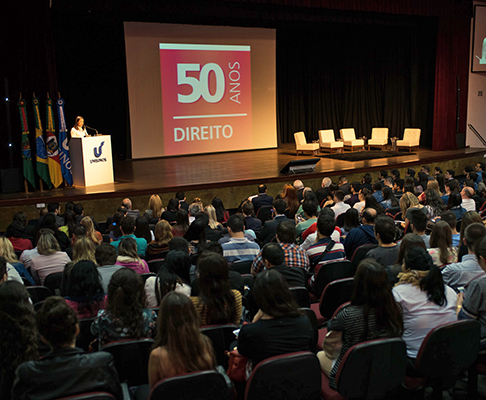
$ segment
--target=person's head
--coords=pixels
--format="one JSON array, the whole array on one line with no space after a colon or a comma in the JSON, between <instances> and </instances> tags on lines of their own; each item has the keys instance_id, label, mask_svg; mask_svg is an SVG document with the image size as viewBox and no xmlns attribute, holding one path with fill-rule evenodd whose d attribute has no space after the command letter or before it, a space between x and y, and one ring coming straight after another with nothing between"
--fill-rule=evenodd
<instances>
[{"instance_id":1,"label":"person's head","mask_svg":"<svg viewBox=\"0 0 486 400\"><path fill-rule=\"evenodd\" d=\"M191 262L188 253L184 251L180 250L171 250L166 256L162 270L165 269L171 273L175 274L179 277L185 282L190 282L190 272Z\"/></svg>"},{"instance_id":2,"label":"person's head","mask_svg":"<svg viewBox=\"0 0 486 400\"><path fill-rule=\"evenodd\" d=\"M473 189L470 187L467 186L462 189L461 194L463 199L470 199L473 197L474 193L474 189Z\"/></svg>"},{"instance_id":3,"label":"person's head","mask_svg":"<svg viewBox=\"0 0 486 400\"><path fill-rule=\"evenodd\" d=\"M375 220L374 229L375 235L380 244L390 244L394 242L396 232L394 220L390 217L381 215L383 216L378 216Z\"/></svg>"},{"instance_id":4,"label":"person's head","mask_svg":"<svg viewBox=\"0 0 486 400\"><path fill-rule=\"evenodd\" d=\"M155 236L155 240L160 244L168 244L172 239L173 238L172 229L170 225L167 221L162 219L162 220L158 221L155 227L154 236Z\"/></svg>"},{"instance_id":5,"label":"person's head","mask_svg":"<svg viewBox=\"0 0 486 400\"><path fill-rule=\"evenodd\" d=\"M133 270L128 268L121 268L113 274L108 285L107 310L112 314L113 318L123 318L123 322L126 328L128 328L135 338L139 338L143 335L144 325L143 310L146 306L145 292L142 277Z\"/></svg>"},{"instance_id":6,"label":"person's head","mask_svg":"<svg viewBox=\"0 0 486 400\"><path fill-rule=\"evenodd\" d=\"M128 198L124 198L122 202L122 206L126 208L127 210L131 210L132 208L132 201Z\"/></svg>"},{"instance_id":7,"label":"person's head","mask_svg":"<svg viewBox=\"0 0 486 400\"><path fill-rule=\"evenodd\" d=\"M80 216L84 214L84 208L82 204L81 203L76 203L73 209L73 213L74 212L76 216Z\"/></svg>"},{"instance_id":8,"label":"person's head","mask_svg":"<svg viewBox=\"0 0 486 400\"><path fill-rule=\"evenodd\" d=\"M59 244L52 231L45 230L40 236L37 242L37 250L39 254L44 255L51 255L61 250Z\"/></svg>"},{"instance_id":9,"label":"person's head","mask_svg":"<svg viewBox=\"0 0 486 400\"><path fill-rule=\"evenodd\" d=\"M240 215L234 214L228 219L227 225L229 233L232 234L242 232L244 231L244 222Z\"/></svg>"},{"instance_id":10,"label":"person's head","mask_svg":"<svg viewBox=\"0 0 486 400\"><path fill-rule=\"evenodd\" d=\"M367 173L363 176L363 183L367 184L371 184L372 180L372 178L371 174Z\"/></svg>"},{"instance_id":11,"label":"person's head","mask_svg":"<svg viewBox=\"0 0 486 400\"><path fill-rule=\"evenodd\" d=\"M425 232L427 224L428 219L427 216L423 211L419 210L412 210L410 214L411 214L410 222L412 229L413 232L419 234L423 235Z\"/></svg>"},{"instance_id":12,"label":"person's head","mask_svg":"<svg viewBox=\"0 0 486 400\"><path fill-rule=\"evenodd\" d=\"M445 287L439 267L434 264L431 257L427 251L419 247L412 247L406 255L404 260L403 267L404 272L416 271L415 275L419 277L419 286L421 290L427 293L428 300L433 302L440 306L447 304L447 300L445 294Z\"/></svg>"},{"instance_id":13,"label":"person's head","mask_svg":"<svg viewBox=\"0 0 486 400\"><path fill-rule=\"evenodd\" d=\"M79 301L78 312L84 313L84 311L92 313L97 311L104 298L104 291L101 282L101 278L96 265L93 261L83 260L75 263L67 277L68 294L70 297L85 298L86 299L80 302ZM98 307L92 307L97 303Z\"/></svg>"},{"instance_id":14,"label":"person's head","mask_svg":"<svg viewBox=\"0 0 486 400\"><path fill-rule=\"evenodd\" d=\"M199 329L200 323L200 317L195 308L192 301L185 295L172 291L165 296L160 305L157 322L157 331L154 348L163 347L167 350L171 361L171 367L176 375L204 370L209 370L214 369L216 362L213 349L209 338L202 334Z\"/></svg>"},{"instance_id":15,"label":"person's head","mask_svg":"<svg viewBox=\"0 0 486 400\"><path fill-rule=\"evenodd\" d=\"M118 253L115 247L107 243L102 243L96 247L95 254L96 264L100 267L107 265L115 265L117 258Z\"/></svg>"},{"instance_id":16,"label":"person's head","mask_svg":"<svg viewBox=\"0 0 486 400\"><path fill-rule=\"evenodd\" d=\"M397 201L391 188L387 186L383 188L383 199L386 200L392 200L392 205L394 205L393 203L397 204Z\"/></svg>"},{"instance_id":17,"label":"person's head","mask_svg":"<svg viewBox=\"0 0 486 400\"><path fill-rule=\"evenodd\" d=\"M162 201L159 195L155 194L154 194L150 196L148 207L152 212L152 218L156 218L156 219L160 218L160 217L162 213Z\"/></svg>"},{"instance_id":18,"label":"person's head","mask_svg":"<svg viewBox=\"0 0 486 400\"><path fill-rule=\"evenodd\" d=\"M126 207L122 206L120 206L119 208L118 206L117 212L122 214L122 216L125 216L127 214L128 210Z\"/></svg>"},{"instance_id":19,"label":"person's head","mask_svg":"<svg viewBox=\"0 0 486 400\"><path fill-rule=\"evenodd\" d=\"M440 216L442 221L444 221L448 223L452 231L452 233L456 232L457 218L454 212L450 211L444 211Z\"/></svg>"},{"instance_id":20,"label":"person's head","mask_svg":"<svg viewBox=\"0 0 486 400\"><path fill-rule=\"evenodd\" d=\"M429 206L434 210L436 211L436 214L439 214L445 210L445 205L442 199L441 200L440 192L434 189L427 189L425 192L425 204Z\"/></svg>"},{"instance_id":21,"label":"person's head","mask_svg":"<svg viewBox=\"0 0 486 400\"><path fill-rule=\"evenodd\" d=\"M399 178L397 178L394 182L394 190L401 191L403 191L404 187L404 183L405 183L403 179Z\"/></svg>"},{"instance_id":22,"label":"person's head","mask_svg":"<svg viewBox=\"0 0 486 400\"><path fill-rule=\"evenodd\" d=\"M375 208L364 208L362 212L362 216L363 224L368 225L373 225L378 214Z\"/></svg>"},{"instance_id":23,"label":"person's head","mask_svg":"<svg viewBox=\"0 0 486 400\"><path fill-rule=\"evenodd\" d=\"M345 196L344 191L340 190L336 190L334 193L334 199L335 203L341 202L343 201Z\"/></svg>"},{"instance_id":24,"label":"person's head","mask_svg":"<svg viewBox=\"0 0 486 400\"><path fill-rule=\"evenodd\" d=\"M463 171L464 175L466 175L470 172L472 172L475 170L471 167L473 166L468 165L466 166L465 166Z\"/></svg>"},{"instance_id":25,"label":"person's head","mask_svg":"<svg viewBox=\"0 0 486 400\"><path fill-rule=\"evenodd\" d=\"M148 244L152 239L152 234L150 228L149 221L145 218L140 216L136 218L135 227L135 236L138 238L144 238Z\"/></svg>"},{"instance_id":26,"label":"person's head","mask_svg":"<svg viewBox=\"0 0 486 400\"><path fill-rule=\"evenodd\" d=\"M0 256L0 286L5 282L7 281L8 277L7 267L7 263L6 259L2 256Z\"/></svg>"},{"instance_id":27,"label":"person's head","mask_svg":"<svg viewBox=\"0 0 486 400\"><path fill-rule=\"evenodd\" d=\"M390 176L389 176L385 178L384 183L386 187L393 188L394 184L394 181L392 177Z\"/></svg>"},{"instance_id":28,"label":"person's head","mask_svg":"<svg viewBox=\"0 0 486 400\"><path fill-rule=\"evenodd\" d=\"M318 204L312 201L304 201L302 208L307 219L311 218L315 218L317 214L318 208Z\"/></svg>"},{"instance_id":29,"label":"person's head","mask_svg":"<svg viewBox=\"0 0 486 400\"><path fill-rule=\"evenodd\" d=\"M462 198L460 193L452 193L449 195L447 207L448 210L452 208L459 207L460 207L462 202Z\"/></svg>"},{"instance_id":30,"label":"person's head","mask_svg":"<svg viewBox=\"0 0 486 400\"><path fill-rule=\"evenodd\" d=\"M179 191L175 194L175 198L179 200L180 202L185 200L186 198L186 197L183 191Z\"/></svg>"},{"instance_id":31,"label":"person's head","mask_svg":"<svg viewBox=\"0 0 486 400\"><path fill-rule=\"evenodd\" d=\"M181 237L175 237L169 241L169 251L176 250L180 250L185 252L189 254L189 244L187 240L185 238Z\"/></svg>"},{"instance_id":32,"label":"person's head","mask_svg":"<svg viewBox=\"0 0 486 400\"><path fill-rule=\"evenodd\" d=\"M475 211L468 211L463 214L460 227L460 239L459 243L462 244L464 243L465 235L465 231L467 227L471 224L476 223L483 223L481 216Z\"/></svg>"},{"instance_id":33,"label":"person's head","mask_svg":"<svg viewBox=\"0 0 486 400\"><path fill-rule=\"evenodd\" d=\"M400 207L403 215L405 216L408 209L416 206L420 204L418 199L413 193L409 192L405 192L400 199Z\"/></svg>"},{"instance_id":34,"label":"person's head","mask_svg":"<svg viewBox=\"0 0 486 400\"><path fill-rule=\"evenodd\" d=\"M275 266L284 264L285 260L285 253L279 243L274 242L270 242L263 247L261 256L267 269Z\"/></svg>"},{"instance_id":35,"label":"person's head","mask_svg":"<svg viewBox=\"0 0 486 400\"><path fill-rule=\"evenodd\" d=\"M261 194L266 193L267 189L267 186L264 184L262 184L258 186L258 193Z\"/></svg>"},{"instance_id":36,"label":"person's head","mask_svg":"<svg viewBox=\"0 0 486 400\"><path fill-rule=\"evenodd\" d=\"M478 162L475 167L475 170L479 172L480 171L484 171L486 168L486 164L483 162Z\"/></svg>"},{"instance_id":37,"label":"person's head","mask_svg":"<svg viewBox=\"0 0 486 400\"><path fill-rule=\"evenodd\" d=\"M376 199L373 195L370 195L365 198L365 208L372 208L376 210L377 214L385 214L385 211L383 207Z\"/></svg>"},{"instance_id":38,"label":"person's head","mask_svg":"<svg viewBox=\"0 0 486 400\"><path fill-rule=\"evenodd\" d=\"M295 243L296 239L296 230L295 225L292 221L288 220L284 220L277 225L276 233L277 241L281 243Z\"/></svg>"},{"instance_id":39,"label":"person's head","mask_svg":"<svg viewBox=\"0 0 486 400\"><path fill-rule=\"evenodd\" d=\"M321 213L318 218L317 221L317 230L319 234L319 237L330 237L333 232L335 228L335 219L333 214L325 214Z\"/></svg>"},{"instance_id":40,"label":"person's head","mask_svg":"<svg viewBox=\"0 0 486 400\"><path fill-rule=\"evenodd\" d=\"M55 215L53 214L47 213L40 222L39 225L38 229L46 228L50 229L54 232L55 232L59 229L57 225Z\"/></svg>"},{"instance_id":41,"label":"person's head","mask_svg":"<svg viewBox=\"0 0 486 400\"><path fill-rule=\"evenodd\" d=\"M358 194L362 187L360 183L356 181L354 181L350 183L350 192L353 194Z\"/></svg>"},{"instance_id":42,"label":"person's head","mask_svg":"<svg viewBox=\"0 0 486 400\"><path fill-rule=\"evenodd\" d=\"M403 331L403 324L402 313L391 292L391 285L384 267L372 259L368 258L361 261L358 266L354 278L354 290L351 299L351 304L357 306L363 306L366 321L370 311L374 309L377 327L381 330L386 329L389 336L400 336ZM367 333L367 326L363 335L366 341Z\"/></svg>"},{"instance_id":43,"label":"person's head","mask_svg":"<svg viewBox=\"0 0 486 400\"><path fill-rule=\"evenodd\" d=\"M332 180L328 177L325 177L322 179L321 186L323 188L329 187L332 183Z\"/></svg>"},{"instance_id":44,"label":"person's head","mask_svg":"<svg viewBox=\"0 0 486 400\"><path fill-rule=\"evenodd\" d=\"M42 339L53 349L65 347L74 347L75 341L79 331L78 321L76 313L66 302L63 297L53 296L46 299L44 303L36 315L37 326Z\"/></svg>"},{"instance_id":45,"label":"person's head","mask_svg":"<svg viewBox=\"0 0 486 400\"><path fill-rule=\"evenodd\" d=\"M455 175L455 171L451 169L447 169L444 175L445 179L447 180L454 179Z\"/></svg>"},{"instance_id":46,"label":"person's head","mask_svg":"<svg viewBox=\"0 0 486 400\"><path fill-rule=\"evenodd\" d=\"M140 259L140 258L137 252L137 244L134 238L123 238L120 242L118 248L118 255L121 256L127 257L133 259Z\"/></svg>"},{"instance_id":47,"label":"person's head","mask_svg":"<svg viewBox=\"0 0 486 400\"><path fill-rule=\"evenodd\" d=\"M14 248L10 240L4 236L0 236L0 256L6 259L8 263L12 263L11 264L19 262L18 259L17 255L15 253Z\"/></svg>"},{"instance_id":48,"label":"person's head","mask_svg":"<svg viewBox=\"0 0 486 400\"><path fill-rule=\"evenodd\" d=\"M301 314L294 296L290 291L287 282L284 278L281 273L274 269L270 269L257 274L253 288L253 294L255 302L259 309L264 313L274 318L279 318L287 316L295 317Z\"/></svg>"},{"instance_id":49,"label":"person's head","mask_svg":"<svg viewBox=\"0 0 486 400\"><path fill-rule=\"evenodd\" d=\"M475 249L475 254L478 262L482 270L486 272L486 237L484 237L476 244Z\"/></svg>"},{"instance_id":50,"label":"person's head","mask_svg":"<svg viewBox=\"0 0 486 400\"><path fill-rule=\"evenodd\" d=\"M20 238L22 237L25 231L26 227L22 222L14 220L7 228L6 233L7 237Z\"/></svg>"},{"instance_id":51,"label":"person's head","mask_svg":"<svg viewBox=\"0 0 486 400\"><path fill-rule=\"evenodd\" d=\"M211 204L215 209L218 223L219 222L223 222L225 218L225 209L223 203L221 199L217 197L214 197L212 200Z\"/></svg>"},{"instance_id":52,"label":"person's head","mask_svg":"<svg viewBox=\"0 0 486 400\"><path fill-rule=\"evenodd\" d=\"M121 236L122 234L120 230L120 223L123 218L126 214L118 211L113 215L112 224L108 229L111 233L112 230L114 235L117 238Z\"/></svg>"},{"instance_id":53,"label":"person's head","mask_svg":"<svg viewBox=\"0 0 486 400\"><path fill-rule=\"evenodd\" d=\"M398 179L400 179L400 171L397 169L392 169L391 172L391 176L394 181Z\"/></svg>"},{"instance_id":54,"label":"person's head","mask_svg":"<svg viewBox=\"0 0 486 400\"><path fill-rule=\"evenodd\" d=\"M353 208L349 208L345 213L344 218L344 222L343 227L346 232L349 232L350 230L359 226L359 213L357 209Z\"/></svg>"},{"instance_id":55,"label":"person's head","mask_svg":"<svg viewBox=\"0 0 486 400\"><path fill-rule=\"evenodd\" d=\"M208 312L208 318L211 324L226 323L234 320L236 313L236 304L234 295L230 288L229 277L229 269L226 261L220 254L213 252L205 252L198 257L197 266L197 271L199 278L199 286L200 296Z\"/></svg>"},{"instance_id":56,"label":"person's head","mask_svg":"<svg viewBox=\"0 0 486 400\"><path fill-rule=\"evenodd\" d=\"M97 242L97 239L95 235L95 230L93 220L88 216L85 217L80 220L80 224L86 227L87 235L89 237L95 242Z\"/></svg>"},{"instance_id":57,"label":"person's head","mask_svg":"<svg viewBox=\"0 0 486 400\"><path fill-rule=\"evenodd\" d=\"M304 185L302 181L300 180L295 180L293 183L294 188L297 190L299 190L304 189Z\"/></svg>"},{"instance_id":58,"label":"person's head","mask_svg":"<svg viewBox=\"0 0 486 400\"><path fill-rule=\"evenodd\" d=\"M168 211L175 212L180 209L180 204L179 200L175 198L171 198L168 203L167 208Z\"/></svg>"},{"instance_id":59,"label":"person's head","mask_svg":"<svg viewBox=\"0 0 486 400\"><path fill-rule=\"evenodd\" d=\"M425 189L427 186L428 181L428 177L427 173L420 171L422 172L417 173L419 182L423 189Z\"/></svg>"},{"instance_id":60,"label":"person's head","mask_svg":"<svg viewBox=\"0 0 486 400\"><path fill-rule=\"evenodd\" d=\"M245 216L250 216L254 215L254 207L252 202L250 201L245 201L242 206L242 211Z\"/></svg>"},{"instance_id":61,"label":"person's head","mask_svg":"<svg viewBox=\"0 0 486 400\"><path fill-rule=\"evenodd\" d=\"M378 177L380 180L384 180L388 175L388 172L385 170L380 170L378 176Z\"/></svg>"},{"instance_id":62,"label":"person's head","mask_svg":"<svg viewBox=\"0 0 486 400\"><path fill-rule=\"evenodd\" d=\"M464 234L464 241L468 248L471 253L475 251L475 246L482 238L486 236L486 228L482 222L475 222L466 227Z\"/></svg>"},{"instance_id":63,"label":"person's head","mask_svg":"<svg viewBox=\"0 0 486 400\"><path fill-rule=\"evenodd\" d=\"M200 218L196 218L193 222L189 227L189 228L184 236L184 238L191 242L197 242L197 248L200 252L204 247L206 243L206 228L208 225L207 220L202 217ZM207 217L206 213L203 215Z\"/></svg>"},{"instance_id":64,"label":"person's head","mask_svg":"<svg viewBox=\"0 0 486 400\"><path fill-rule=\"evenodd\" d=\"M426 250L426 246L424 241L422 237L417 234L413 233L407 233L403 238L400 243L399 252L397 258L397 262L394 264L402 265L405 257L409 250L414 247L419 247Z\"/></svg>"},{"instance_id":65,"label":"person's head","mask_svg":"<svg viewBox=\"0 0 486 400\"><path fill-rule=\"evenodd\" d=\"M415 175L415 170L412 168L408 168L406 171L406 175L413 178Z\"/></svg>"},{"instance_id":66,"label":"person's head","mask_svg":"<svg viewBox=\"0 0 486 400\"><path fill-rule=\"evenodd\" d=\"M440 221L435 223L431 233L430 238L429 244L430 248L439 248L439 259L442 265L448 264L449 252L452 245L452 232L448 223L444 221Z\"/></svg>"},{"instance_id":67,"label":"person's head","mask_svg":"<svg viewBox=\"0 0 486 400\"><path fill-rule=\"evenodd\" d=\"M75 122L74 127L78 130L82 130L84 127L84 118L81 116L77 116L75 120Z\"/></svg>"},{"instance_id":68,"label":"person's head","mask_svg":"<svg viewBox=\"0 0 486 400\"><path fill-rule=\"evenodd\" d=\"M120 228L123 235L132 235L135 229L135 219L130 216L127 215L122 218L120 222Z\"/></svg>"},{"instance_id":69,"label":"person's head","mask_svg":"<svg viewBox=\"0 0 486 400\"><path fill-rule=\"evenodd\" d=\"M276 215L280 215L284 214L286 209L287 209L287 203L285 200L281 199L276 199L273 203L274 210L274 214Z\"/></svg>"},{"instance_id":70,"label":"person's head","mask_svg":"<svg viewBox=\"0 0 486 400\"><path fill-rule=\"evenodd\" d=\"M73 235L76 241L79 238L88 236L87 235L87 231L86 226L80 224L76 224L73 229Z\"/></svg>"},{"instance_id":71,"label":"person's head","mask_svg":"<svg viewBox=\"0 0 486 400\"><path fill-rule=\"evenodd\" d=\"M435 166L434 169L434 175L442 174L443 173L442 169L438 166Z\"/></svg>"},{"instance_id":72,"label":"person's head","mask_svg":"<svg viewBox=\"0 0 486 400\"><path fill-rule=\"evenodd\" d=\"M202 204L200 203L191 203L188 208L189 212L191 216L194 216L202 210Z\"/></svg>"},{"instance_id":73,"label":"person's head","mask_svg":"<svg viewBox=\"0 0 486 400\"><path fill-rule=\"evenodd\" d=\"M52 202L47 204L49 205L47 206L49 214L50 213L59 214L60 212L60 203L56 202Z\"/></svg>"},{"instance_id":74,"label":"person's head","mask_svg":"<svg viewBox=\"0 0 486 400\"><path fill-rule=\"evenodd\" d=\"M184 227L187 229L189 226L189 215L187 211L183 209L179 209L176 214L176 225Z\"/></svg>"},{"instance_id":75,"label":"person's head","mask_svg":"<svg viewBox=\"0 0 486 400\"><path fill-rule=\"evenodd\" d=\"M380 181L373 183L372 187L374 192L381 191L382 189L382 185L381 181Z\"/></svg>"},{"instance_id":76,"label":"person's head","mask_svg":"<svg viewBox=\"0 0 486 400\"><path fill-rule=\"evenodd\" d=\"M368 196L372 193L371 192L370 190L366 188L362 188L359 192L359 193L358 197L360 201L365 201L367 197Z\"/></svg>"},{"instance_id":77,"label":"person's head","mask_svg":"<svg viewBox=\"0 0 486 400\"><path fill-rule=\"evenodd\" d=\"M339 181L339 182L341 185L347 182L347 177L344 175L342 175L338 177Z\"/></svg>"},{"instance_id":78,"label":"person's head","mask_svg":"<svg viewBox=\"0 0 486 400\"><path fill-rule=\"evenodd\" d=\"M422 165L421 168L421 172L423 172L427 174L428 176L430 173L430 166L428 165Z\"/></svg>"},{"instance_id":79,"label":"person's head","mask_svg":"<svg viewBox=\"0 0 486 400\"><path fill-rule=\"evenodd\" d=\"M89 260L96 263L95 253L96 249L96 245L92 241L91 239L85 236L83 236L78 238L74 244L73 249L73 261L76 262L82 260Z\"/></svg>"}]
</instances>

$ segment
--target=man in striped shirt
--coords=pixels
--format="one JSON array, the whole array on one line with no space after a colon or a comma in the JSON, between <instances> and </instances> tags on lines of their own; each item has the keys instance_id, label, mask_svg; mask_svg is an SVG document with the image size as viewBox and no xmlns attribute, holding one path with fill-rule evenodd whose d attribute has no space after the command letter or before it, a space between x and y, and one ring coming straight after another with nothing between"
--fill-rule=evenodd
<instances>
[{"instance_id":1,"label":"man in striped shirt","mask_svg":"<svg viewBox=\"0 0 486 400\"><path fill-rule=\"evenodd\" d=\"M325 267L325 264L331 261L338 261L345 260L346 257L343 244L339 242L335 242L331 244L332 239L330 237L334 230L335 226L335 222L334 215L330 213L321 213L317 221L317 228L318 234L316 243L308 248L307 252L311 265L311 269L314 268L314 273L308 282L308 288L310 292L314 293L314 288L315 278L318 273L320 268Z\"/></svg>"},{"instance_id":2,"label":"man in striped shirt","mask_svg":"<svg viewBox=\"0 0 486 400\"><path fill-rule=\"evenodd\" d=\"M228 231L231 238L230 241L222 244L223 252L223 256L229 264L242 261L250 261L255 259L261 249L258 244L249 240L244 237L244 224L243 215L235 214L230 217L227 223Z\"/></svg>"}]
</instances>

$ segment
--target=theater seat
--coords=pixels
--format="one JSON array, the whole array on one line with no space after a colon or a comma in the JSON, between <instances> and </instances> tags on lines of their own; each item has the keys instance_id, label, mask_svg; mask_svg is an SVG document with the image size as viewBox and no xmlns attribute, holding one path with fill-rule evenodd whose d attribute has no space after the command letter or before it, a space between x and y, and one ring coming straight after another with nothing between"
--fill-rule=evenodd
<instances>
[{"instance_id":1,"label":"theater seat","mask_svg":"<svg viewBox=\"0 0 486 400\"><path fill-rule=\"evenodd\" d=\"M411 153L412 147L417 147L417 149L420 144L420 141L421 129L407 128L406 128L404 132L404 135L402 140L397 140L396 144L397 144L398 151L401 147L408 148Z\"/></svg>"},{"instance_id":2,"label":"theater seat","mask_svg":"<svg viewBox=\"0 0 486 400\"><path fill-rule=\"evenodd\" d=\"M329 129L327 130L320 130L318 131L319 135L319 145L320 149L323 149L330 150L331 155L333 152L333 150L338 151L343 148L344 145L342 141L336 141L333 129Z\"/></svg>"},{"instance_id":3,"label":"theater seat","mask_svg":"<svg viewBox=\"0 0 486 400\"><path fill-rule=\"evenodd\" d=\"M382 150L385 150L388 142L388 135L389 129L387 128L374 128L372 129L371 138L367 141L368 149L369 151L371 147L381 147Z\"/></svg>"},{"instance_id":4,"label":"theater seat","mask_svg":"<svg viewBox=\"0 0 486 400\"><path fill-rule=\"evenodd\" d=\"M355 129L353 128L345 128L340 130L341 139L343 139L344 148L345 147L350 147L352 152L353 151L355 147L361 147L364 151L364 140L362 139L356 139Z\"/></svg>"},{"instance_id":5,"label":"theater seat","mask_svg":"<svg viewBox=\"0 0 486 400\"><path fill-rule=\"evenodd\" d=\"M304 131L302 131L294 133L294 137L296 145L296 152L298 156L300 151L302 154L305 152L311 152L315 155L316 155L319 149L319 143L307 143L307 142Z\"/></svg>"}]
</instances>

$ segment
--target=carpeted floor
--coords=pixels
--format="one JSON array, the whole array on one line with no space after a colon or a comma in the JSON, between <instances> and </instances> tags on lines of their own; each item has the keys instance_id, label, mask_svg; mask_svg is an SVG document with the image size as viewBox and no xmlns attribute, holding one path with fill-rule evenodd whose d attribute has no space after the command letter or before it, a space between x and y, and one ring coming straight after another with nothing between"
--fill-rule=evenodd
<instances>
[{"instance_id":1,"label":"carpeted floor","mask_svg":"<svg viewBox=\"0 0 486 400\"><path fill-rule=\"evenodd\" d=\"M371 151L365 151L347 152L343 153L325 154L319 156L322 158L329 158L352 162L373 159L382 158L397 157L402 156L413 155L417 153L403 152L384 151L378 150L373 150Z\"/></svg>"}]
</instances>

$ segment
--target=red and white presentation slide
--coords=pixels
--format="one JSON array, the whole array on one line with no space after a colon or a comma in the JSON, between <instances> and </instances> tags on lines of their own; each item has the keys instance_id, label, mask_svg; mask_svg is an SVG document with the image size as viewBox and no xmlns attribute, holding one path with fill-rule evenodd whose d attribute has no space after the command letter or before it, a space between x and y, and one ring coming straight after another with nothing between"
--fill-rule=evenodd
<instances>
[{"instance_id":1,"label":"red and white presentation slide","mask_svg":"<svg viewBox=\"0 0 486 400\"><path fill-rule=\"evenodd\" d=\"M165 155L173 155L211 152L216 148L220 151L242 150L253 147L252 130L251 67L251 46L183 44L160 43L161 84L164 139Z\"/></svg>"},{"instance_id":2,"label":"red and white presentation slide","mask_svg":"<svg viewBox=\"0 0 486 400\"><path fill-rule=\"evenodd\" d=\"M124 24L130 120L132 159L143 158L273 148L277 146L276 121L275 29L126 22Z\"/></svg>"}]
</instances>

